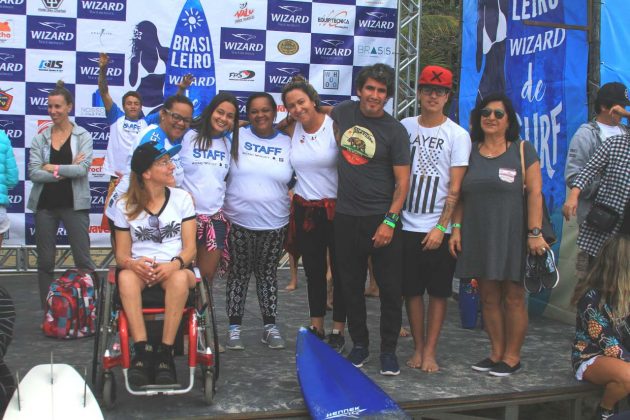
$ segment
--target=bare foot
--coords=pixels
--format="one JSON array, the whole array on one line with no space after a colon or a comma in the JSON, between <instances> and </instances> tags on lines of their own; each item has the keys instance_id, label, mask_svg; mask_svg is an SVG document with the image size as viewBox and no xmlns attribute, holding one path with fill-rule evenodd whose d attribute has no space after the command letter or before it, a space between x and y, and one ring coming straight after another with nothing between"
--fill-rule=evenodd
<instances>
[{"instance_id":1,"label":"bare foot","mask_svg":"<svg viewBox=\"0 0 630 420\"><path fill-rule=\"evenodd\" d=\"M406 363L407 366L414 369L420 369L422 365L422 357L421 353L414 352L412 356Z\"/></svg>"},{"instance_id":2,"label":"bare foot","mask_svg":"<svg viewBox=\"0 0 630 420\"><path fill-rule=\"evenodd\" d=\"M404 327L401 327L399 334L399 337L408 337L410 336L410 332Z\"/></svg>"},{"instance_id":3,"label":"bare foot","mask_svg":"<svg viewBox=\"0 0 630 420\"><path fill-rule=\"evenodd\" d=\"M293 291L297 289L297 284L295 283L289 283L285 288L286 291Z\"/></svg>"},{"instance_id":4,"label":"bare foot","mask_svg":"<svg viewBox=\"0 0 630 420\"><path fill-rule=\"evenodd\" d=\"M439 371L439 367L436 361L435 357L424 354L426 355L423 358L422 363L421 370L425 372L432 373Z\"/></svg>"},{"instance_id":5,"label":"bare foot","mask_svg":"<svg viewBox=\"0 0 630 420\"><path fill-rule=\"evenodd\" d=\"M364 295L367 297L379 297L379 291L378 287L369 287L365 289Z\"/></svg>"}]
</instances>

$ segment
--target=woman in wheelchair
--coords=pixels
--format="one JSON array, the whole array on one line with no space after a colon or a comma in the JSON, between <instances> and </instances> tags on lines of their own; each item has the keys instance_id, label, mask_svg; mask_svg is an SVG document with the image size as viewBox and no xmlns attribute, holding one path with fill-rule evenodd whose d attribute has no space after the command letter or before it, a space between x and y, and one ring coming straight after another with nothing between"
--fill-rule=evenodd
<instances>
[{"instance_id":1,"label":"woman in wheelchair","mask_svg":"<svg viewBox=\"0 0 630 420\"><path fill-rule=\"evenodd\" d=\"M173 358L173 345L189 291L195 284L195 277L192 271L185 269L192 261L196 253L195 233L196 227L194 206L190 194L182 190L169 187L175 183L174 174L175 166L170 159L182 149L179 145L166 150L162 148L155 141L140 145L134 152L131 163L130 187L127 193L117 202L115 216L116 260L120 271L117 282L122 305L128 319L131 336L134 342L134 353L128 373L129 384L137 388L152 383L163 385L176 383L176 379ZM162 341L155 351L147 341L147 334L143 317L141 293L146 287L160 286L165 292L165 309Z\"/></svg>"}]
</instances>

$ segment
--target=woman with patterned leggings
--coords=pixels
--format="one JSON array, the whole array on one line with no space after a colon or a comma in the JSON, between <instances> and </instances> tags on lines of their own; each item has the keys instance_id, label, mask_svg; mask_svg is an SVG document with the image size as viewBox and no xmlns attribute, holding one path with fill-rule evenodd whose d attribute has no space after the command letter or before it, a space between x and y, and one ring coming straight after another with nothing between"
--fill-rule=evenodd
<instances>
[{"instance_id":1,"label":"woman with patterned leggings","mask_svg":"<svg viewBox=\"0 0 630 420\"><path fill-rule=\"evenodd\" d=\"M241 326L244 312L249 280L253 271L256 281L256 288L264 327L261 341L271 348L284 348L284 341L276 325L277 301L277 267L283 251L283 245L289 219L289 208L288 185L292 177L293 170L289 162L290 138L276 130L273 125L276 116L277 105L272 96L266 93L253 93L246 103L246 111L250 124L239 129L238 159L233 159L229 169L224 206L224 212L231 224L228 240L231 258L227 284L227 314L229 318L229 330L226 348L240 351L245 348L241 336Z\"/></svg>"}]
</instances>

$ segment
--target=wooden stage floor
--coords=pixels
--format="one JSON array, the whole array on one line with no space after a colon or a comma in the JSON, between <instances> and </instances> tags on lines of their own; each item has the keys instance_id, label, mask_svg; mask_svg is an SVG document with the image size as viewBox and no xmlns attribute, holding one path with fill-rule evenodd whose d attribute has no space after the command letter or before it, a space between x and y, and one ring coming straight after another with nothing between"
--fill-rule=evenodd
<instances>
[{"instance_id":1,"label":"wooden stage floor","mask_svg":"<svg viewBox=\"0 0 630 420\"><path fill-rule=\"evenodd\" d=\"M429 374L406 367L405 362L412 353L413 343L411 338L400 338L397 352L402 373L395 377L384 377L379 374L378 299L368 298L368 307L371 341L371 361L364 366L363 370L415 418L445 410L445 406L466 410L474 408L483 409L483 416L499 415L516 419L513 407L506 412L488 407L518 403L535 404L520 408L520 419L570 419L571 408L581 414L581 407L567 402L541 403L566 398L574 393L593 394L593 388L579 384L574 378L570 364L570 349L574 327L544 318L531 320L527 338L523 350L523 370L508 378L497 378L471 371L470 364L486 356L490 344L486 335L481 329L467 330L460 328L457 302L449 301L448 314L440 341L438 361L442 369L437 373ZM282 350L271 350L260 342L262 326L253 279L250 285L246 313L243 327L244 351L231 351L221 354L221 371L213 406L204 405L200 386L183 396L133 397L127 394L121 385L122 374L118 370L118 398L116 407L104 415L108 419L220 418L308 418L295 372L295 340L298 327L308 325L308 310L305 279L301 270L299 288L293 292L283 291L289 276L288 270L280 270L279 314L278 323L287 341L287 347ZM36 274L6 275L2 274L0 282L13 296L17 310L16 330L14 339L4 360L13 372L19 371L21 378L35 364L49 363L51 350L56 362L71 364L82 372L85 366L90 371L93 342L91 338L74 341L62 341L44 337L40 329L42 312L39 308ZM225 312L225 280L218 279L213 287L221 343L225 342L227 323ZM185 378L184 357L178 357L178 377ZM455 418L436 413L431 418Z\"/></svg>"}]
</instances>

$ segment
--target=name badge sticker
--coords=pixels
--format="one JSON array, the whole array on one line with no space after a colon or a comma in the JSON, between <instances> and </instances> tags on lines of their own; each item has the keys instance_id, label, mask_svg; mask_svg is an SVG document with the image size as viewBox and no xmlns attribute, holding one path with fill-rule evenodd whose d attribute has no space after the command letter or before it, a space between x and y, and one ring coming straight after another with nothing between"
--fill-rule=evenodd
<instances>
[{"instance_id":1,"label":"name badge sticker","mask_svg":"<svg viewBox=\"0 0 630 420\"><path fill-rule=\"evenodd\" d=\"M516 175L516 170L509 168L500 168L499 171L499 177L502 181L510 183L514 183Z\"/></svg>"}]
</instances>

